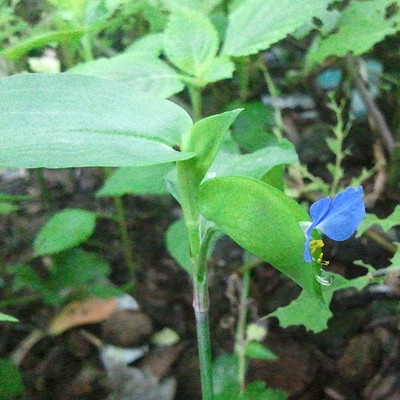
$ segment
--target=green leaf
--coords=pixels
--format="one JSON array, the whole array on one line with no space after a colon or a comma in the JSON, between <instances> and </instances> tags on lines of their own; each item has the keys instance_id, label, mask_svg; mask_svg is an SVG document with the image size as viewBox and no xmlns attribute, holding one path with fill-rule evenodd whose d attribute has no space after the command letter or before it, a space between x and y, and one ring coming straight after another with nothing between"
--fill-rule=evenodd
<instances>
[{"instance_id":1,"label":"green leaf","mask_svg":"<svg viewBox=\"0 0 400 400\"><path fill-rule=\"evenodd\" d=\"M284 38L327 7L331 0L299 0L295 1L289 0L247 0L236 7L229 17L229 21L225 41L222 52L224 54L238 57L257 53L268 48L273 44Z\"/></svg>"},{"instance_id":2,"label":"green leaf","mask_svg":"<svg viewBox=\"0 0 400 400\"><path fill-rule=\"evenodd\" d=\"M182 9L171 14L164 35L164 51L168 59L178 68L188 74L199 77L209 68L217 54L218 48L218 35L216 30L209 19L204 14L186 9Z\"/></svg>"},{"instance_id":3,"label":"green leaf","mask_svg":"<svg viewBox=\"0 0 400 400\"><path fill-rule=\"evenodd\" d=\"M306 329L317 333L325 330L328 326L328 321L333 314L329 309L321 306L315 299L315 297L303 290L298 298L293 301L287 306L278 308L277 310L269 314L268 317L274 316L278 318L281 326L286 327L294 325L304 325ZM335 291L352 287L361 290L371 282L368 275L363 276L354 279L348 280L337 274L333 274L333 285L324 287L322 293L328 307Z\"/></svg>"},{"instance_id":4,"label":"green leaf","mask_svg":"<svg viewBox=\"0 0 400 400\"><path fill-rule=\"evenodd\" d=\"M89 252L76 248L57 255L54 258L53 267L51 271L51 275L54 282L61 289L72 287L75 288L89 284L96 280L104 280L110 272L110 268L107 262L101 259L97 254Z\"/></svg>"},{"instance_id":5,"label":"green leaf","mask_svg":"<svg viewBox=\"0 0 400 400\"><path fill-rule=\"evenodd\" d=\"M55 43L70 44L80 40L83 36L89 32L98 30L103 28L103 25L97 25L93 26L62 30L38 34L27 39L16 45L6 49L0 52L0 55L9 60L18 60L24 56L32 50L41 48L51 43Z\"/></svg>"},{"instance_id":6,"label":"green leaf","mask_svg":"<svg viewBox=\"0 0 400 400\"><path fill-rule=\"evenodd\" d=\"M298 161L298 157L295 151L293 144L286 139L273 145L269 146L250 154L234 154L221 151L217 154L215 161L209 171L208 176L212 177L231 176L239 176L250 177L260 179L269 171L274 167L284 164L291 164Z\"/></svg>"},{"instance_id":7,"label":"green leaf","mask_svg":"<svg viewBox=\"0 0 400 400\"><path fill-rule=\"evenodd\" d=\"M340 142L338 139L334 138L328 138L327 137L326 142L329 148L335 155L339 154L340 148Z\"/></svg>"},{"instance_id":8,"label":"green leaf","mask_svg":"<svg viewBox=\"0 0 400 400\"><path fill-rule=\"evenodd\" d=\"M400 14L398 10L398 4L392 0L369 0L367 1L352 1L347 8L343 10L336 27L337 31L322 39L317 47L312 50L311 58L314 63L320 63L329 56L335 56L344 57L349 51L355 55L359 55L364 53L371 49L374 44L380 42L387 36L395 33L400 30ZM387 17L388 8L394 4L397 4L397 9L392 16Z\"/></svg>"},{"instance_id":9,"label":"green leaf","mask_svg":"<svg viewBox=\"0 0 400 400\"><path fill-rule=\"evenodd\" d=\"M270 185L283 192L284 192L284 180L285 164L281 164L276 166L272 168L262 177L262 181Z\"/></svg>"},{"instance_id":10,"label":"green leaf","mask_svg":"<svg viewBox=\"0 0 400 400\"><path fill-rule=\"evenodd\" d=\"M328 35L336 26L341 14L341 12L335 9L323 9L320 14L315 15L313 19L308 21L294 32L293 35L296 40L300 40L307 36L312 30L317 29L320 33L324 35Z\"/></svg>"},{"instance_id":11,"label":"green leaf","mask_svg":"<svg viewBox=\"0 0 400 400\"><path fill-rule=\"evenodd\" d=\"M235 67L234 63L227 57L216 57L211 63L202 75L202 79L208 83L215 82L226 79L232 78Z\"/></svg>"},{"instance_id":12,"label":"green leaf","mask_svg":"<svg viewBox=\"0 0 400 400\"><path fill-rule=\"evenodd\" d=\"M33 244L35 255L38 256L57 253L69 249L78 245L90 237L94 231L96 218L96 214L91 212L79 209L66 209L57 213L42 227Z\"/></svg>"},{"instance_id":13,"label":"green leaf","mask_svg":"<svg viewBox=\"0 0 400 400\"><path fill-rule=\"evenodd\" d=\"M163 5L170 11L180 10L184 8L191 10L193 10L207 14L211 12L218 4L222 2L222 0L162 0Z\"/></svg>"},{"instance_id":14,"label":"green leaf","mask_svg":"<svg viewBox=\"0 0 400 400\"><path fill-rule=\"evenodd\" d=\"M205 175L212 164L216 156L226 134L228 130L238 115L242 111L239 109L204 118L194 124L190 133L186 138L188 142L183 144L183 149L189 152L193 152L197 154L197 156L191 160L186 162L192 166L190 168L194 171L198 184L202 180Z\"/></svg>"},{"instance_id":15,"label":"green leaf","mask_svg":"<svg viewBox=\"0 0 400 400\"><path fill-rule=\"evenodd\" d=\"M162 33L152 33L154 34L149 34L135 41L123 51L126 53L131 52L142 58L149 58L153 59L159 57L162 51L163 35Z\"/></svg>"},{"instance_id":16,"label":"green leaf","mask_svg":"<svg viewBox=\"0 0 400 400\"><path fill-rule=\"evenodd\" d=\"M385 218L380 218L373 214L369 213L365 215L362 221L357 230L357 237L361 236L364 232L372 226L376 225L381 227L385 231L387 231L395 226L400 225L400 205L397 205L391 215Z\"/></svg>"},{"instance_id":17,"label":"green leaf","mask_svg":"<svg viewBox=\"0 0 400 400\"><path fill-rule=\"evenodd\" d=\"M190 274L192 273L190 259L190 248L189 244L187 228L185 222L182 218L173 222L168 228L166 235L166 246L168 250L173 257L183 269Z\"/></svg>"},{"instance_id":18,"label":"green leaf","mask_svg":"<svg viewBox=\"0 0 400 400\"><path fill-rule=\"evenodd\" d=\"M237 398L237 400L286 400L287 396L283 390L277 389L266 388L264 382L252 382L246 387L245 391L240 394Z\"/></svg>"},{"instance_id":19,"label":"green leaf","mask_svg":"<svg viewBox=\"0 0 400 400\"><path fill-rule=\"evenodd\" d=\"M10 202L8 202L0 201L0 215L5 215L13 212L18 210L19 208L20 207Z\"/></svg>"},{"instance_id":20,"label":"green leaf","mask_svg":"<svg viewBox=\"0 0 400 400\"><path fill-rule=\"evenodd\" d=\"M274 122L274 118L272 110L263 105L261 102L245 102L235 101L229 105L229 109L242 108L244 109L235 121L232 127L232 136L239 145L248 152L253 152L269 145L276 140L273 134L269 133L272 129Z\"/></svg>"},{"instance_id":21,"label":"green leaf","mask_svg":"<svg viewBox=\"0 0 400 400\"><path fill-rule=\"evenodd\" d=\"M74 13L81 14L84 10L88 1L89 0L48 0L48 2L52 4L56 7L63 10L70 11Z\"/></svg>"},{"instance_id":22,"label":"green leaf","mask_svg":"<svg viewBox=\"0 0 400 400\"><path fill-rule=\"evenodd\" d=\"M22 289L28 289L34 292L34 293L38 293L44 296L44 299L48 304L57 305L61 304L62 300L58 295L57 289L52 286L52 282L46 282L40 278L33 268L27 265L21 264L17 264L19 265L14 265L7 268L10 273L14 275L13 285L12 287L14 291Z\"/></svg>"},{"instance_id":23,"label":"green leaf","mask_svg":"<svg viewBox=\"0 0 400 400\"><path fill-rule=\"evenodd\" d=\"M277 360L278 358L274 353L260 343L256 342L251 342L246 345L245 353L248 358L256 359L273 360Z\"/></svg>"},{"instance_id":24,"label":"green leaf","mask_svg":"<svg viewBox=\"0 0 400 400\"><path fill-rule=\"evenodd\" d=\"M24 390L22 379L22 375L18 368L11 359L0 359L0 400L10 400L16 396L21 395Z\"/></svg>"},{"instance_id":25,"label":"green leaf","mask_svg":"<svg viewBox=\"0 0 400 400\"><path fill-rule=\"evenodd\" d=\"M0 201L5 201L9 202L16 201L23 201L32 199L32 196L28 195L13 195L7 194L0 192Z\"/></svg>"},{"instance_id":26,"label":"green leaf","mask_svg":"<svg viewBox=\"0 0 400 400\"><path fill-rule=\"evenodd\" d=\"M141 167L124 167L119 169L110 176L96 194L96 197L113 196L122 196L126 194L143 195L152 195L150 194L160 195L169 193L166 187L166 177L172 168L172 164L162 164L158 165L154 165Z\"/></svg>"},{"instance_id":27,"label":"green leaf","mask_svg":"<svg viewBox=\"0 0 400 400\"><path fill-rule=\"evenodd\" d=\"M138 56L135 52L128 52L109 59L103 58L76 66L68 72L93 76L108 79L127 84L135 91L141 91L160 98L166 98L183 90L184 85L179 78L178 74L166 63L156 58L151 58Z\"/></svg>"},{"instance_id":28,"label":"green leaf","mask_svg":"<svg viewBox=\"0 0 400 400\"><path fill-rule=\"evenodd\" d=\"M239 384L238 377L239 369L237 356L233 354L223 353L216 358L213 363L213 381L214 391L216 395L223 394L223 396L218 396L217 399L220 400L225 399L229 399L228 394L233 395L229 398L235 398L235 396L239 391Z\"/></svg>"},{"instance_id":29,"label":"green leaf","mask_svg":"<svg viewBox=\"0 0 400 400\"><path fill-rule=\"evenodd\" d=\"M18 322L18 319L15 318L11 316L0 312L0 322Z\"/></svg>"},{"instance_id":30,"label":"green leaf","mask_svg":"<svg viewBox=\"0 0 400 400\"><path fill-rule=\"evenodd\" d=\"M93 284L89 285L86 289L86 292L91 295L96 297L107 298L114 297L118 297L123 295L127 293L117 287L113 286L109 281L109 283L99 284Z\"/></svg>"},{"instance_id":31,"label":"green leaf","mask_svg":"<svg viewBox=\"0 0 400 400\"><path fill-rule=\"evenodd\" d=\"M395 270L399 269L400 271L400 246L398 246L397 249L396 253L394 255L391 259L391 263L390 268L397 269Z\"/></svg>"},{"instance_id":32,"label":"green leaf","mask_svg":"<svg viewBox=\"0 0 400 400\"><path fill-rule=\"evenodd\" d=\"M26 74L0 79L0 167L19 167L32 168L39 167L58 168L84 166L136 166L157 164L190 158L194 155L172 150L173 145L180 144L182 135L192 127L191 119L185 111L173 103L137 92L124 85L104 79L70 74Z\"/></svg>"},{"instance_id":33,"label":"green leaf","mask_svg":"<svg viewBox=\"0 0 400 400\"><path fill-rule=\"evenodd\" d=\"M254 179L239 177L222 177L208 180L200 186L198 198L200 212L209 220L215 222L220 229L245 249L266 261L270 263L311 294L318 296L319 285L315 281L312 264L307 263L303 260L304 244L305 240L304 235L299 225L299 221L309 221L310 217L297 203L275 188Z\"/></svg>"}]
</instances>

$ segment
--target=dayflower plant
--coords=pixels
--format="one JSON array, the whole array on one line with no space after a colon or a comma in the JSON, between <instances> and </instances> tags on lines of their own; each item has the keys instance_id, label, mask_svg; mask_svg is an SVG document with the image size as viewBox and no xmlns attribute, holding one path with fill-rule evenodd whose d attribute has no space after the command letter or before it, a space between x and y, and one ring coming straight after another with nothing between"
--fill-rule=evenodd
<instances>
[{"instance_id":1,"label":"dayflower plant","mask_svg":"<svg viewBox=\"0 0 400 400\"><path fill-rule=\"evenodd\" d=\"M319 230L331 239L338 241L343 241L349 238L353 234L360 223L365 213L365 206L363 200L363 190L361 186L357 188L349 188L341 192L332 200L328 196L321 199L311 205L310 210L310 215L313 222L302 223L305 233L306 240L304 246L304 261L311 263L313 259L312 254L324 245L322 240L312 240L312 233L313 229ZM323 265L327 265L327 262L322 260L322 252L316 261Z\"/></svg>"}]
</instances>

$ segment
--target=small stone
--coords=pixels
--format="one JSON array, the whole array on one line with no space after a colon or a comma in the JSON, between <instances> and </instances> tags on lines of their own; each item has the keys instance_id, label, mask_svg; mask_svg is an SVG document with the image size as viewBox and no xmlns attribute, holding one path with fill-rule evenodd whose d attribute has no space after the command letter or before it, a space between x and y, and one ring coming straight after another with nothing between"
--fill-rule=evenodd
<instances>
[{"instance_id":1,"label":"small stone","mask_svg":"<svg viewBox=\"0 0 400 400\"><path fill-rule=\"evenodd\" d=\"M103 323L102 330L102 339L106 343L121 347L135 347L147 343L153 331L152 323L149 317L142 312L123 310L119 310L112 313L108 319Z\"/></svg>"}]
</instances>

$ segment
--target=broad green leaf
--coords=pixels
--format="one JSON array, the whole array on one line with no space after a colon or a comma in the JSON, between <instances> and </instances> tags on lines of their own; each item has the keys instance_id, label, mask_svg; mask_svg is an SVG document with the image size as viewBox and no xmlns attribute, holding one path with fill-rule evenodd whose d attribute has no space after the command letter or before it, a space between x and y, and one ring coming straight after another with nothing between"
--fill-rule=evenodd
<instances>
[{"instance_id":1,"label":"broad green leaf","mask_svg":"<svg viewBox=\"0 0 400 400\"><path fill-rule=\"evenodd\" d=\"M15 318L11 316L0 312L0 322L18 322L18 319Z\"/></svg>"},{"instance_id":2,"label":"broad green leaf","mask_svg":"<svg viewBox=\"0 0 400 400\"><path fill-rule=\"evenodd\" d=\"M253 152L273 143L276 139L271 132L274 123L274 119L272 110L264 105L260 102L245 102L235 101L229 105L229 109L243 108L242 112L235 121L232 127L232 136L239 145L248 152Z\"/></svg>"},{"instance_id":3,"label":"broad green leaf","mask_svg":"<svg viewBox=\"0 0 400 400\"><path fill-rule=\"evenodd\" d=\"M299 221L309 221L310 217L297 203L278 190L266 184L251 178L235 177L222 177L208 180L200 186L198 198L200 212L209 220L215 222L218 227L242 247L271 264L298 284L308 292L317 296L319 287L315 281L312 264L307 263L303 260L304 244L305 240L304 235L299 225Z\"/></svg>"},{"instance_id":4,"label":"broad green leaf","mask_svg":"<svg viewBox=\"0 0 400 400\"><path fill-rule=\"evenodd\" d=\"M166 246L168 250L173 257L183 269L190 274L192 273L191 269L189 244L187 228L185 222L182 218L173 222L168 228L166 235Z\"/></svg>"},{"instance_id":5,"label":"broad green leaf","mask_svg":"<svg viewBox=\"0 0 400 400\"><path fill-rule=\"evenodd\" d=\"M251 382L246 388L244 392L240 393L236 400L286 400L287 396L283 390L277 389L265 388L265 382Z\"/></svg>"},{"instance_id":6,"label":"broad green leaf","mask_svg":"<svg viewBox=\"0 0 400 400\"><path fill-rule=\"evenodd\" d=\"M391 0L368 0L366 1L352 1L346 9L342 12L336 27L337 31L322 39L317 47L312 49L311 60L316 63L320 63L329 56L336 56L343 57L350 51L355 55L359 55L364 53L371 49L374 44L383 40L385 36L393 34L400 30L400 12L398 12L399 2ZM394 4L398 7L391 16L387 16L388 8Z\"/></svg>"},{"instance_id":7,"label":"broad green leaf","mask_svg":"<svg viewBox=\"0 0 400 400\"><path fill-rule=\"evenodd\" d=\"M107 262L101 259L97 254L85 251L78 248L76 248L54 256L53 267L51 271L51 276L58 288L63 289L71 287L75 288L93 283L96 280L104 280L110 272L110 268Z\"/></svg>"},{"instance_id":8,"label":"broad green leaf","mask_svg":"<svg viewBox=\"0 0 400 400\"><path fill-rule=\"evenodd\" d=\"M150 58L154 59L159 57L162 51L163 35L162 33L156 33L152 34L149 34L139 39L134 42L124 50L124 53L132 52L139 56L139 55L143 58Z\"/></svg>"},{"instance_id":9,"label":"broad green leaf","mask_svg":"<svg viewBox=\"0 0 400 400\"><path fill-rule=\"evenodd\" d=\"M19 208L20 207L10 202L8 202L0 201L0 215L5 215L13 212L18 210Z\"/></svg>"},{"instance_id":10,"label":"broad green leaf","mask_svg":"<svg viewBox=\"0 0 400 400\"><path fill-rule=\"evenodd\" d=\"M37 167L58 168L84 166L136 166L157 164L190 158L194 155L173 150L172 146L180 144L182 135L190 129L192 124L191 119L185 111L173 103L152 97L140 92L134 93L132 89L119 83L93 77L70 74L26 74L0 79L0 167L18 167L33 168Z\"/></svg>"},{"instance_id":11,"label":"broad green leaf","mask_svg":"<svg viewBox=\"0 0 400 400\"><path fill-rule=\"evenodd\" d=\"M273 44L284 38L327 7L331 0L247 0L236 7L229 17L229 21L225 41L222 52L224 54L238 57L257 53L268 48Z\"/></svg>"},{"instance_id":12,"label":"broad green leaf","mask_svg":"<svg viewBox=\"0 0 400 400\"><path fill-rule=\"evenodd\" d=\"M400 205L397 205L391 215L385 218L380 218L375 215L370 213L366 214L357 230L357 237L361 236L367 229L374 225L380 226L384 231L388 231L390 229L395 226L400 225Z\"/></svg>"},{"instance_id":13,"label":"broad green leaf","mask_svg":"<svg viewBox=\"0 0 400 400\"><path fill-rule=\"evenodd\" d=\"M63 10L70 11L74 13L79 14L83 13L84 10L88 1L89 0L47 0L48 2L52 4L56 7Z\"/></svg>"},{"instance_id":14,"label":"broad green leaf","mask_svg":"<svg viewBox=\"0 0 400 400\"><path fill-rule=\"evenodd\" d=\"M232 78L235 67L234 63L230 59L226 57L216 57L211 63L202 76L202 79L208 83L215 82L226 79Z\"/></svg>"},{"instance_id":15,"label":"broad green leaf","mask_svg":"<svg viewBox=\"0 0 400 400\"><path fill-rule=\"evenodd\" d=\"M16 397L21 395L24 391L23 383L22 379L22 375L18 368L11 359L0 359L0 400L10 400Z\"/></svg>"},{"instance_id":16,"label":"broad green leaf","mask_svg":"<svg viewBox=\"0 0 400 400\"><path fill-rule=\"evenodd\" d=\"M216 6L222 2L222 0L162 0L162 2L167 9L171 11L181 10L182 8L186 8L190 10L193 10L207 14L211 12Z\"/></svg>"},{"instance_id":17,"label":"broad green leaf","mask_svg":"<svg viewBox=\"0 0 400 400\"><path fill-rule=\"evenodd\" d=\"M269 171L274 167L284 164L291 164L297 162L298 158L294 148L293 144L286 140L280 142L249 154L233 154L222 151L218 153L215 160L208 173L209 177L234 176L245 176L260 179Z\"/></svg>"},{"instance_id":18,"label":"broad green leaf","mask_svg":"<svg viewBox=\"0 0 400 400\"><path fill-rule=\"evenodd\" d=\"M293 35L296 40L300 40L307 36L310 32L316 29L323 35L328 35L335 27L340 17L341 12L335 9L323 9L321 13L315 15L313 19L308 21L294 32Z\"/></svg>"},{"instance_id":19,"label":"broad green leaf","mask_svg":"<svg viewBox=\"0 0 400 400\"><path fill-rule=\"evenodd\" d=\"M160 32L164 30L167 22L167 17L164 11L159 5L157 0L157 2L153 4L147 0L142 0L140 7L140 12L143 17L149 24L149 29L151 33L156 32Z\"/></svg>"},{"instance_id":20,"label":"broad green leaf","mask_svg":"<svg viewBox=\"0 0 400 400\"><path fill-rule=\"evenodd\" d=\"M274 316L278 318L281 326L286 327L294 325L304 325L306 329L317 333L325 330L328 326L328 321L333 314L329 309L321 306L312 295L303 290L298 298L293 301L287 306L278 308L277 310L269 314L268 317ZM323 288L322 293L326 303L329 307L334 292L338 290L349 288L355 288L360 291L371 282L368 275L363 276L354 279L348 280L337 274L333 274L333 285Z\"/></svg>"},{"instance_id":21,"label":"broad green leaf","mask_svg":"<svg viewBox=\"0 0 400 400\"><path fill-rule=\"evenodd\" d=\"M168 59L177 67L184 72L197 77L201 77L204 72L209 68L217 54L219 41L217 32L209 19L204 14L186 9L182 9L171 14L164 35L164 52Z\"/></svg>"},{"instance_id":22,"label":"broad green leaf","mask_svg":"<svg viewBox=\"0 0 400 400\"><path fill-rule=\"evenodd\" d=\"M118 288L118 287L113 286L110 282L105 282L107 283L99 284L91 284L86 288L86 292L91 295L97 297L104 298L106 299L112 297L118 297L123 295L126 294L123 290Z\"/></svg>"},{"instance_id":23,"label":"broad green leaf","mask_svg":"<svg viewBox=\"0 0 400 400\"><path fill-rule=\"evenodd\" d=\"M41 228L33 244L35 255L38 256L57 253L69 249L78 245L90 237L94 230L95 226L96 214L85 210L77 209L66 209L57 213Z\"/></svg>"},{"instance_id":24,"label":"broad green leaf","mask_svg":"<svg viewBox=\"0 0 400 400\"><path fill-rule=\"evenodd\" d=\"M160 165L155 165L140 167L126 167L118 169L114 174L110 176L96 194L96 197L111 196L122 196L126 194L143 195L148 195L155 194L160 195L169 193L166 187L166 177L172 168L172 164L158 164Z\"/></svg>"},{"instance_id":25,"label":"broad green leaf","mask_svg":"<svg viewBox=\"0 0 400 400\"><path fill-rule=\"evenodd\" d=\"M190 10L192 10L198 12L203 12L203 9L202 0L161 0L161 1L163 5L167 10L171 12L175 12L180 10L183 8Z\"/></svg>"},{"instance_id":26,"label":"broad green leaf","mask_svg":"<svg viewBox=\"0 0 400 400\"><path fill-rule=\"evenodd\" d=\"M272 168L262 177L262 181L270 185L283 192L285 187L284 184L284 180L285 164L281 164L276 166Z\"/></svg>"},{"instance_id":27,"label":"broad green leaf","mask_svg":"<svg viewBox=\"0 0 400 400\"><path fill-rule=\"evenodd\" d=\"M277 360L278 358L273 352L264 346L260 343L256 342L251 342L246 345L245 353L248 358L258 359L271 360Z\"/></svg>"},{"instance_id":28,"label":"broad green leaf","mask_svg":"<svg viewBox=\"0 0 400 400\"><path fill-rule=\"evenodd\" d=\"M238 115L242 111L238 109L205 118L195 123L192 128L190 135L186 136L183 145L183 149L189 152L193 152L198 155L187 163L194 172L197 181L199 184L212 164L216 156L224 138L228 130Z\"/></svg>"},{"instance_id":29,"label":"broad green leaf","mask_svg":"<svg viewBox=\"0 0 400 400\"><path fill-rule=\"evenodd\" d=\"M152 58L139 56L134 52L128 52L109 59L103 58L86 63L81 64L68 71L74 73L93 76L108 79L127 84L135 91L140 91L162 98L166 98L183 90L184 86L174 69L164 62L156 58Z\"/></svg>"}]
</instances>

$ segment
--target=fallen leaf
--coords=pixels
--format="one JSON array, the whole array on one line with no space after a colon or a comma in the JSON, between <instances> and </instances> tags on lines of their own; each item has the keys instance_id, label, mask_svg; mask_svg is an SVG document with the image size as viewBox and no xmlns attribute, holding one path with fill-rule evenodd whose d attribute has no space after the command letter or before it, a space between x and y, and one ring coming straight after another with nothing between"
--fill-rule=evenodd
<instances>
[{"instance_id":1,"label":"fallen leaf","mask_svg":"<svg viewBox=\"0 0 400 400\"><path fill-rule=\"evenodd\" d=\"M103 321L108 318L118 305L118 298L115 297L106 299L94 297L83 300L74 302L73 302L64 307L61 311L52 321L49 328L49 333L52 335L58 335L74 327L82 325L98 323Z\"/></svg>"}]
</instances>

